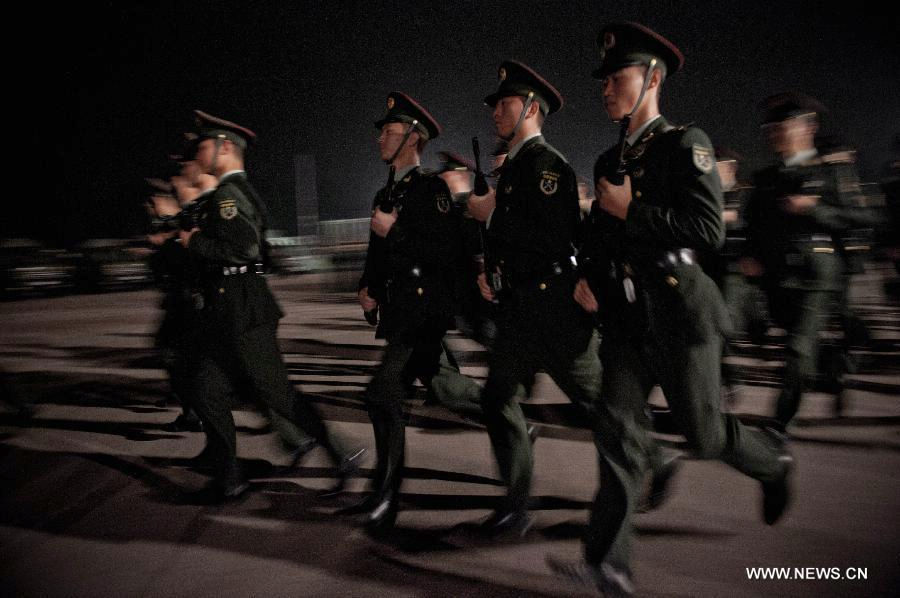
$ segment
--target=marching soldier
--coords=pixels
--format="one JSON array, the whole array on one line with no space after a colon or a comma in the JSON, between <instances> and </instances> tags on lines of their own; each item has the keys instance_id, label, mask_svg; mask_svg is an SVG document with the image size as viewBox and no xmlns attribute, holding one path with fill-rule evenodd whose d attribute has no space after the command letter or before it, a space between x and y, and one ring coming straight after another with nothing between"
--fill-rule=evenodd
<instances>
[{"instance_id":1,"label":"marching soldier","mask_svg":"<svg viewBox=\"0 0 900 598\"><path fill-rule=\"evenodd\" d=\"M151 231L147 239L156 249L150 260L151 268L163 292L161 306L163 317L155 337L155 343L167 372L172 393L182 406L182 413L165 427L172 431L199 431L202 425L191 405L190 378L192 371L190 358L193 323L193 308L191 300L191 276L188 256L182 245L178 241L176 219L181 207L173 193L172 185L160 179L146 179L150 192L148 207L151 218ZM167 221L173 223L168 227L161 227Z\"/></svg>"},{"instance_id":2,"label":"marching soldier","mask_svg":"<svg viewBox=\"0 0 900 598\"><path fill-rule=\"evenodd\" d=\"M797 412L802 394L817 371L819 335L842 292L845 281L846 235L853 228L870 224L852 161L843 154L819 155L814 142L823 105L811 97L791 92L769 97L763 104L765 115L763 127L769 143L779 162L757 173L754 178L755 189L747 208L748 237L746 267L763 276L773 318L788 332L782 388L777 401L775 418L782 430Z\"/></svg>"},{"instance_id":3,"label":"marching soldier","mask_svg":"<svg viewBox=\"0 0 900 598\"><path fill-rule=\"evenodd\" d=\"M389 181L375 196L367 260L359 285L359 302L366 314L378 314L376 336L387 341L382 361L365 392L376 443L377 461L372 493L362 502L347 509L344 513L365 513L364 524L369 533L379 534L391 529L396 520L405 456L405 434L403 400L417 377L439 403L480 420L479 386L453 367L442 341L447 330L454 327L459 273L463 258L459 215L453 209L451 193L443 179L420 168L420 156L427 142L439 136L442 127L420 104L402 92L388 94L386 115L374 124L381 132L378 140L381 159L389 166Z\"/></svg>"},{"instance_id":4,"label":"marching soldier","mask_svg":"<svg viewBox=\"0 0 900 598\"><path fill-rule=\"evenodd\" d=\"M485 271L484 238L483 225L469 214L466 203L472 191L471 173L475 172L475 164L456 152L439 152L442 164L439 175L446 181L453 197L453 209L459 213L464 254L470 258L463 264L460 283L460 315L458 319L460 331L487 347L491 347L496 331L492 314L492 304L482 297L477 284L477 277Z\"/></svg>"},{"instance_id":5,"label":"marching soldier","mask_svg":"<svg viewBox=\"0 0 900 598\"><path fill-rule=\"evenodd\" d=\"M572 401L588 414L599 393L600 364L597 352L599 342L588 315L572 299L575 280L573 261L575 235L580 222L576 175L563 156L546 142L540 131L545 118L562 108L563 98L555 88L531 68L517 61L505 61L499 66L499 88L484 99L492 109L496 134L509 142L509 150L494 191L469 198L469 212L487 224L487 253L490 263L486 277L481 280L484 299L497 301L497 336L489 362L489 375L481 397L486 423L500 473L508 492L500 507L481 525L488 535L525 535L532 522L528 509L533 467L532 447L526 422L517 399L522 387L531 387L537 369L545 370Z\"/></svg>"},{"instance_id":6,"label":"marching soldier","mask_svg":"<svg viewBox=\"0 0 900 598\"><path fill-rule=\"evenodd\" d=\"M740 185L738 178L741 156L730 148L716 147L715 151L717 172L721 182L724 202L722 216L725 229L724 246L719 254L710 256L704 268L720 289L727 307L731 325L726 336L723 352L727 356L731 349L731 343L740 335L747 333L753 341L760 344L767 329L765 298L758 277L747 277L741 272L740 261L746 236L746 224L744 218L744 209L750 188ZM722 380L726 398L723 404L727 407L732 407L736 401L737 368L722 361Z\"/></svg>"},{"instance_id":7,"label":"marching soldier","mask_svg":"<svg viewBox=\"0 0 900 598\"><path fill-rule=\"evenodd\" d=\"M602 28L598 40L601 62L593 76L602 80L604 105L611 120L621 122L621 143L598 158L594 175L597 200L592 215L591 235L581 255L587 276L579 281L575 297L587 311L599 312L603 321L603 369L602 398L596 405L601 425L596 440L601 451L600 470L601 481L585 541L585 563L570 564L549 560L551 568L594 589L616 595L633 593L630 565L631 519L639 502L645 474L655 449L646 426L644 410L648 395L655 383L662 387L676 426L699 457L720 459L762 483L765 521L771 525L780 518L788 502L789 458L771 435L745 427L734 417L720 413L720 365L725 308L716 285L700 268L698 254L717 251L723 242L722 197L711 142L699 128L671 126L659 113L659 95L663 79L681 68L684 56L671 42L640 24L618 23Z\"/></svg>"},{"instance_id":8,"label":"marching soldier","mask_svg":"<svg viewBox=\"0 0 900 598\"><path fill-rule=\"evenodd\" d=\"M261 403L307 433L324 446L338 467L341 480L355 469L355 462L362 452L347 453L337 446L318 413L308 401L295 395L279 351L276 336L278 321L283 315L260 272L265 250L266 209L261 199L248 181L244 167L244 153L256 135L245 127L195 110L197 125L196 160L202 171L217 177L219 185L203 205L199 228L179 232L181 241L196 263L202 292L197 315L198 325L197 370L194 376L195 409L202 419L216 463L216 478L213 484L219 498L235 498L249 487L236 458L236 434L230 407L220 394L221 380L228 380L246 399Z\"/></svg>"}]
</instances>

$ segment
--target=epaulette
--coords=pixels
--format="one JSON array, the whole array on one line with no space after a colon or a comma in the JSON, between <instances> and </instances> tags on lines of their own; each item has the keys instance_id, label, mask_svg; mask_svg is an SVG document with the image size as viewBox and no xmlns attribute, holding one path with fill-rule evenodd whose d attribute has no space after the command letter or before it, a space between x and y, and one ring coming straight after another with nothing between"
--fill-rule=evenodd
<instances>
[{"instance_id":1,"label":"epaulette","mask_svg":"<svg viewBox=\"0 0 900 598\"><path fill-rule=\"evenodd\" d=\"M567 160L557 149L545 141L542 145L547 149L554 154L564 163L568 164Z\"/></svg>"}]
</instances>

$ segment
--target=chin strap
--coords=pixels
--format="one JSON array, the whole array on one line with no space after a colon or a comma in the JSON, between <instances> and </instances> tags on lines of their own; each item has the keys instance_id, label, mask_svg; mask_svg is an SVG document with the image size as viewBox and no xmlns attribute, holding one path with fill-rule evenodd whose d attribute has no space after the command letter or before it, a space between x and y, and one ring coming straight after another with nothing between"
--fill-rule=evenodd
<instances>
[{"instance_id":1,"label":"chin strap","mask_svg":"<svg viewBox=\"0 0 900 598\"><path fill-rule=\"evenodd\" d=\"M504 138L508 143L514 138L534 100L534 91L529 91L524 102L522 111L521 111L516 124L510 134Z\"/></svg>"}]
</instances>

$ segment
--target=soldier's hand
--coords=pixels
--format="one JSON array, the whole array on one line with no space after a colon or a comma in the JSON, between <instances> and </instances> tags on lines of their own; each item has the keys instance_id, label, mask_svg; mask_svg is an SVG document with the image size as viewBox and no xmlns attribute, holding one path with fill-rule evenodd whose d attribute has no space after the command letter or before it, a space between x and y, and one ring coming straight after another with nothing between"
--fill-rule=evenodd
<instances>
[{"instance_id":1,"label":"soldier's hand","mask_svg":"<svg viewBox=\"0 0 900 598\"><path fill-rule=\"evenodd\" d=\"M750 257L744 257L739 260L739 267L743 276L750 278L757 278L763 275L764 271L764 268L760 262L754 258Z\"/></svg>"},{"instance_id":2,"label":"soldier's hand","mask_svg":"<svg viewBox=\"0 0 900 598\"><path fill-rule=\"evenodd\" d=\"M787 212L793 214L804 214L817 205L820 196L816 195L804 195L796 194L787 196L782 203L782 209Z\"/></svg>"},{"instance_id":3,"label":"soldier's hand","mask_svg":"<svg viewBox=\"0 0 900 598\"><path fill-rule=\"evenodd\" d=\"M152 198L155 214L160 217L171 216L178 214L180 210L180 207L178 203L174 198L168 197L156 197Z\"/></svg>"},{"instance_id":4,"label":"soldier's hand","mask_svg":"<svg viewBox=\"0 0 900 598\"><path fill-rule=\"evenodd\" d=\"M385 238L394 224L397 220L398 214L396 209L393 209L390 213L386 213L379 209L374 209L371 221L371 229L378 237Z\"/></svg>"},{"instance_id":5,"label":"soldier's hand","mask_svg":"<svg viewBox=\"0 0 900 598\"><path fill-rule=\"evenodd\" d=\"M377 308L377 301L368 295L368 287L365 287L358 292L358 299L361 306L364 312L369 312Z\"/></svg>"},{"instance_id":6,"label":"soldier's hand","mask_svg":"<svg viewBox=\"0 0 900 598\"><path fill-rule=\"evenodd\" d=\"M599 207L608 213L620 219L625 220L629 206L632 200L632 193L630 176L626 175L622 185L618 186L612 184L604 177L599 180L595 187L596 196Z\"/></svg>"},{"instance_id":7,"label":"soldier's hand","mask_svg":"<svg viewBox=\"0 0 900 598\"><path fill-rule=\"evenodd\" d=\"M200 230L195 227L189 231L179 230L178 235L179 235L179 239L181 243L184 247L187 247L193 234Z\"/></svg>"},{"instance_id":8,"label":"soldier's hand","mask_svg":"<svg viewBox=\"0 0 900 598\"><path fill-rule=\"evenodd\" d=\"M489 187L488 193L484 195L480 196L471 193L467 202L467 208L468 212L472 217L481 222L487 222L491 214L494 210L496 206L495 190Z\"/></svg>"},{"instance_id":9,"label":"soldier's hand","mask_svg":"<svg viewBox=\"0 0 900 598\"><path fill-rule=\"evenodd\" d=\"M575 301L586 311L590 313L595 313L599 310L599 305L586 279L582 278L577 283L573 295Z\"/></svg>"},{"instance_id":10,"label":"soldier's hand","mask_svg":"<svg viewBox=\"0 0 900 598\"><path fill-rule=\"evenodd\" d=\"M493 290L488 283L486 273L483 272L478 274L477 281L480 293L483 298L488 301L493 301L495 297Z\"/></svg>"},{"instance_id":11,"label":"soldier's hand","mask_svg":"<svg viewBox=\"0 0 900 598\"><path fill-rule=\"evenodd\" d=\"M732 224L738 222L738 211L733 209L724 209L722 215L724 224Z\"/></svg>"},{"instance_id":12,"label":"soldier's hand","mask_svg":"<svg viewBox=\"0 0 900 598\"><path fill-rule=\"evenodd\" d=\"M164 232L147 235L148 242L155 246L159 246L163 245L166 241L175 237L177 233L176 231L172 231L168 232Z\"/></svg>"}]
</instances>

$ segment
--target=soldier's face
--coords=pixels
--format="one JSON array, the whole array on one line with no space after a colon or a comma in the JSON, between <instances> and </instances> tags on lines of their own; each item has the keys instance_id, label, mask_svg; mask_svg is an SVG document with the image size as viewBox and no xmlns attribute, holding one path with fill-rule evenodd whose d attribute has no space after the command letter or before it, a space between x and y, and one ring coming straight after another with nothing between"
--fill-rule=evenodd
<instances>
[{"instance_id":1,"label":"soldier's face","mask_svg":"<svg viewBox=\"0 0 900 598\"><path fill-rule=\"evenodd\" d=\"M382 127L381 132L378 138L378 144L381 160L388 161L396 152L402 141L406 131L407 125L403 123L385 123Z\"/></svg>"},{"instance_id":2,"label":"soldier's face","mask_svg":"<svg viewBox=\"0 0 900 598\"><path fill-rule=\"evenodd\" d=\"M204 139L198 146L194 161L201 172L209 173L213 167L215 155L215 142L211 139Z\"/></svg>"},{"instance_id":3,"label":"soldier's face","mask_svg":"<svg viewBox=\"0 0 900 598\"><path fill-rule=\"evenodd\" d=\"M524 105L524 98L517 96L512 96L499 99L496 104L493 111L493 119L496 132L499 137L506 138L511 134L518 120Z\"/></svg>"},{"instance_id":4,"label":"soldier's face","mask_svg":"<svg viewBox=\"0 0 900 598\"><path fill-rule=\"evenodd\" d=\"M736 184L737 161L733 160L725 160L716 162L716 167L721 181L723 190L731 190Z\"/></svg>"},{"instance_id":5,"label":"soldier's face","mask_svg":"<svg viewBox=\"0 0 900 598\"><path fill-rule=\"evenodd\" d=\"M200 167L196 160L190 160L182 163L181 168L180 175L186 179L189 184L193 184L201 172Z\"/></svg>"},{"instance_id":6,"label":"soldier's face","mask_svg":"<svg viewBox=\"0 0 900 598\"><path fill-rule=\"evenodd\" d=\"M806 117L788 118L784 121L766 124L763 129L770 146L774 152L782 156L789 156L800 151L813 147L813 140L815 132L815 126L811 119Z\"/></svg>"},{"instance_id":7,"label":"soldier's face","mask_svg":"<svg viewBox=\"0 0 900 598\"><path fill-rule=\"evenodd\" d=\"M610 119L616 121L620 120L633 109L640 95L644 79L645 67L639 65L626 67L612 73L601 81L604 107Z\"/></svg>"}]
</instances>

